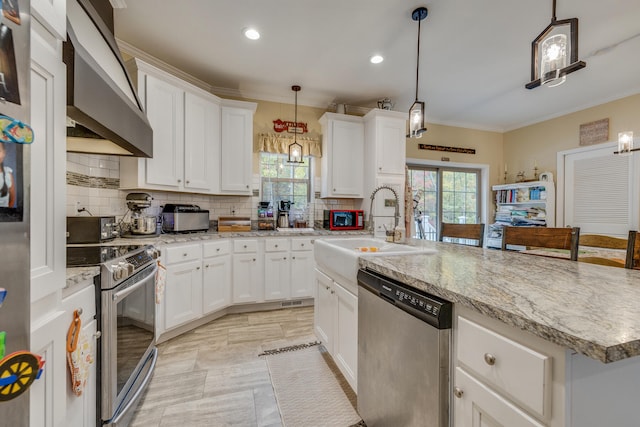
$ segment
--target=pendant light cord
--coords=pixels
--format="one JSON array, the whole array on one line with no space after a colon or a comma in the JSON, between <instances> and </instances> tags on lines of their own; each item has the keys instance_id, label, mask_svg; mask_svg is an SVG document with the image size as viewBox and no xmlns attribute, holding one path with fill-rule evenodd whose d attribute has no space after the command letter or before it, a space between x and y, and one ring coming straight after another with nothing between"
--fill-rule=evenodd
<instances>
[{"instance_id":1,"label":"pendant light cord","mask_svg":"<svg viewBox=\"0 0 640 427\"><path fill-rule=\"evenodd\" d=\"M552 21L550 22L555 23L556 21L556 0L553 0L552 5Z\"/></svg>"},{"instance_id":2,"label":"pendant light cord","mask_svg":"<svg viewBox=\"0 0 640 427\"><path fill-rule=\"evenodd\" d=\"M416 78L416 88L415 101L418 101L418 85L419 79L420 49L420 45L421 23L421 19L418 19L418 34L417 53L417 57Z\"/></svg>"}]
</instances>

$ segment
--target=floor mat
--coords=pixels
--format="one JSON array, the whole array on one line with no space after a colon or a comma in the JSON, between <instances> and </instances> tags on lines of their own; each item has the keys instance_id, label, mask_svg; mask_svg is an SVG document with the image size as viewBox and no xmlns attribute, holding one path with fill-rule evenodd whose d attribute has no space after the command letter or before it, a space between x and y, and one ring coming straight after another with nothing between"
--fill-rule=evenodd
<instances>
[{"instance_id":1,"label":"floor mat","mask_svg":"<svg viewBox=\"0 0 640 427\"><path fill-rule=\"evenodd\" d=\"M277 349L272 352L268 351L266 357L272 382L284 427L321 426L332 427L360 425L361 419L355 409L356 396L333 362L323 346L310 343L310 345L296 346L300 349Z\"/></svg>"}]
</instances>

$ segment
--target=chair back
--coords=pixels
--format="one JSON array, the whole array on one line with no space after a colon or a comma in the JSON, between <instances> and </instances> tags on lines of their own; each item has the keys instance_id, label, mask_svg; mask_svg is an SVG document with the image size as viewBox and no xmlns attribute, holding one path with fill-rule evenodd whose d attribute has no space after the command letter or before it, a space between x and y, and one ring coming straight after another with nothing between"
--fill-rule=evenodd
<instances>
[{"instance_id":1,"label":"chair back","mask_svg":"<svg viewBox=\"0 0 640 427\"><path fill-rule=\"evenodd\" d=\"M634 269L640 270L640 232L632 230L629 233L627 244L627 253L626 257L625 268Z\"/></svg>"},{"instance_id":2,"label":"chair back","mask_svg":"<svg viewBox=\"0 0 640 427\"><path fill-rule=\"evenodd\" d=\"M603 235L589 234L584 234L579 236L579 245L599 248L616 249L626 250L628 245L628 241L627 239Z\"/></svg>"},{"instance_id":3,"label":"chair back","mask_svg":"<svg viewBox=\"0 0 640 427\"><path fill-rule=\"evenodd\" d=\"M477 241L477 244L468 244L472 246L482 247L483 245L485 224L482 223L478 224L467 224L445 223L443 222L441 225L439 241L444 241L443 238L467 239ZM456 244L460 242L452 242Z\"/></svg>"},{"instance_id":4,"label":"chair back","mask_svg":"<svg viewBox=\"0 0 640 427\"><path fill-rule=\"evenodd\" d=\"M517 227L507 226L503 228L502 243L502 250L507 250L507 245L532 247L539 248L561 249L570 250L570 260L577 261L578 256L579 227L567 228L538 227Z\"/></svg>"}]
</instances>

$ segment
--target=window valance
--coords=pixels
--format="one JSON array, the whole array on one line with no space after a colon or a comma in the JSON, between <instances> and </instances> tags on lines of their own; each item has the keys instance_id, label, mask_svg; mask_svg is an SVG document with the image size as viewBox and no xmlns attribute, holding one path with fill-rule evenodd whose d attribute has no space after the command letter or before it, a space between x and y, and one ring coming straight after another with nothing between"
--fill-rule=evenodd
<instances>
[{"instance_id":1,"label":"window valance","mask_svg":"<svg viewBox=\"0 0 640 427\"><path fill-rule=\"evenodd\" d=\"M294 142L294 135L286 134L263 133L259 135L258 147L258 151L284 154L288 154L288 146ZM303 155L310 155L316 157L321 157L322 154L321 141L315 138L302 136L298 135L296 139L298 144L302 146Z\"/></svg>"}]
</instances>

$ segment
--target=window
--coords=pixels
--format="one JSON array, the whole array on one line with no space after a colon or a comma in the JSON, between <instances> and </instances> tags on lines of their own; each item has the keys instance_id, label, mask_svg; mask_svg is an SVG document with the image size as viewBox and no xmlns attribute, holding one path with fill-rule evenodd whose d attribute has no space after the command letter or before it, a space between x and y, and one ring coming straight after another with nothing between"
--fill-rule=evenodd
<instances>
[{"instance_id":1,"label":"window","mask_svg":"<svg viewBox=\"0 0 640 427\"><path fill-rule=\"evenodd\" d=\"M278 201L283 200L288 200L293 202L293 206L297 209L305 209L310 200L310 157L306 155L303 159L304 163L287 163L288 155L264 152L260 152L261 193L263 201L271 201L276 206Z\"/></svg>"},{"instance_id":2,"label":"window","mask_svg":"<svg viewBox=\"0 0 640 427\"><path fill-rule=\"evenodd\" d=\"M416 232L413 237L428 240L437 240L441 222L454 223L477 223L479 219L479 187L480 171L473 169L443 168L424 166L409 165L409 178L414 200L414 219Z\"/></svg>"}]
</instances>

